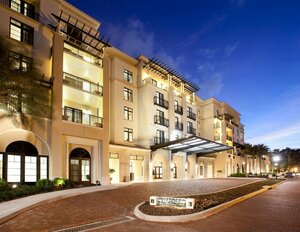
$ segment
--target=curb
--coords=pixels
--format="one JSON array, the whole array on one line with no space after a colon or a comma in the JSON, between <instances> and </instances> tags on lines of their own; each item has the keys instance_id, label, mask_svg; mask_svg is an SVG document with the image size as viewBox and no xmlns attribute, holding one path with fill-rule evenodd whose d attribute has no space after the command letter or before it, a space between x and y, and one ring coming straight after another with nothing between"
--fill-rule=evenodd
<instances>
[{"instance_id":1,"label":"curb","mask_svg":"<svg viewBox=\"0 0 300 232\"><path fill-rule=\"evenodd\" d=\"M115 189L124 186L116 185L108 188L102 189L96 189L92 191L86 192L79 191L75 192L66 193L62 195L51 197L51 195L49 199L44 199L35 203L31 205L29 205L19 209L16 209L13 213L13 209L11 212L7 212L6 215L1 216L0 221L0 225L18 216L19 215L24 213L32 209L44 204L54 202L63 199L75 196L92 193L100 191L103 191ZM32 196L28 196L28 198L36 196L34 195L30 195ZM3 202L3 203L7 203L12 201L8 201L7 202ZM22 198L16 199L14 200L18 200L22 199ZM26 197L24 197L23 199L26 200ZM52 192L47 192L49 193L44 193L47 194ZM69 191L67 190L62 190L65 191ZM1 205L0 203L0 207L1 209ZM109 186L111 185L106 185Z\"/></svg>"},{"instance_id":2,"label":"curb","mask_svg":"<svg viewBox=\"0 0 300 232\"><path fill-rule=\"evenodd\" d=\"M140 205L144 204L144 202L141 203L135 207L134 212L135 216L143 220L157 222L185 222L198 220L206 218L215 214L223 210L239 203L250 198L274 188L281 184L285 182L286 181L283 181L276 184L270 186L266 186L259 190L246 195L240 197L225 203L216 206L200 212L191 214L174 216L157 216L145 214L140 211L139 208Z\"/></svg>"}]
</instances>

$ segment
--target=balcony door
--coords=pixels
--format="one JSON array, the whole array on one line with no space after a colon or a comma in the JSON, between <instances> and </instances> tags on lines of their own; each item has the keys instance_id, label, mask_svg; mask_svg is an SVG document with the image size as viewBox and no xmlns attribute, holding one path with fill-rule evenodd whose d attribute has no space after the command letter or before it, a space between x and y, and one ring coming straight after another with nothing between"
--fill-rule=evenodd
<instances>
[{"instance_id":1,"label":"balcony door","mask_svg":"<svg viewBox=\"0 0 300 232\"><path fill-rule=\"evenodd\" d=\"M70 179L74 182L80 184L89 184L91 180L91 159L90 155L88 151L82 148L76 148L71 151L70 158Z\"/></svg>"},{"instance_id":2,"label":"balcony door","mask_svg":"<svg viewBox=\"0 0 300 232\"><path fill-rule=\"evenodd\" d=\"M162 179L163 169L161 161L160 163L159 161L155 167L154 165L154 179Z\"/></svg>"}]
</instances>

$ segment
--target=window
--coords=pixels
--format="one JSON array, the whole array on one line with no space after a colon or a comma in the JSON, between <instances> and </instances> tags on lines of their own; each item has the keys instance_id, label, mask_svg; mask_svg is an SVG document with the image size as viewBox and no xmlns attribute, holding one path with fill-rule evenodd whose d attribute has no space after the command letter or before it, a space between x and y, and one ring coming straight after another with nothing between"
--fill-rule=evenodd
<instances>
[{"instance_id":1,"label":"window","mask_svg":"<svg viewBox=\"0 0 300 232\"><path fill-rule=\"evenodd\" d=\"M34 32L33 28L16 20L11 18L10 21L10 37L18 41L20 41L29 44L29 45L33 45L33 38Z\"/></svg>"},{"instance_id":2,"label":"window","mask_svg":"<svg viewBox=\"0 0 300 232\"><path fill-rule=\"evenodd\" d=\"M21 156L19 155L12 155L8 154L7 157L7 182L21 182Z\"/></svg>"},{"instance_id":3,"label":"window","mask_svg":"<svg viewBox=\"0 0 300 232\"><path fill-rule=\"evenodd\" d=\"M25 182L36 182L37 180L37 157L35 156L25 156Z\"/></svg>"},{"instance_id":4,"label":"window","mask_svg":"<svg viewBox=\"0 0 300 232\"><path fill-rule=\"evenodd\" d=\"M153 86L157 86L157 81L153 79L151 79L151 82Z\"/></svg>"},{"instance_id":5,"label":"window","mask_svg":"<svg viewBox=\"0 0 300 232\"><path fill-rule=\"evenodd\" d=\"M40 157L40 179L47 179L48 177L48 158L46 157Z\"/></svg>"},{"instance_id":6,"label":"window","mask_svg":"<svg viewBox=\"0 0 300 232\"><path fill-rule=\"evenodd\" d=\"M34 19L35 17L35 7L32 5L20 0L11 0L10 3L10 8L22 14Z\"/></svg>"},{"instance_id":7,"label":"window","mask_svg":"<svg viewBox=\"0 0 300 232\"><path fill-rule=\"evenodd\" d=\"M125 87L124 90L124 100L131 101L132 103L133 99L133 91L132 90Z\"/></svg>"},{"instance_id":8,"label":"window","mask_svg":"<svg viewBox=\"0 0 300 232\"><path fill-rule=\"evenodd\" d=\"M187 111L189 115L190 114L192 113L192 108L191 107L187 107Z\"/></svg>"},{"instance_id":9,"label":"window","mask_svg":"<svg viewBox=\"0 0 300 232\"><path fill-rule=\"evenodd\" d=\"M64 109L64 116L66 117L67 121L69 121L77 123L82 123L82 110L76 109L71 107L65 106Z\"/></svg>"},{"instance_id":10,"label":"window","mask_svg":"<svg viewBox=\"0 0 300 232\"><path fill-rule=\"evenodd\" d=\"M175 100L175 109L178 105L179 107L179 104L177 100Z\"/></svg>"},{"instance_id":11,"label":"window","mask_svg":"<svg viewBox=\"0 0 300 232\"><path fill-rule=\"evenodd\" d=\"M128 128L124 128L124 141L127 141L132 142L133 140L133 129Z\"/></svg>"},{"instance_id":12,"label":"window","mask_svg":"<svg viewBox=\"0 0 300 232\"><path fill-rule=\"evenodd\" d=\"M126 81L130 83L133 83L133 73L130 71L125 69L124 72L124 81Z\"/></svg>"},{"instance_id":13,"label":"window","mask_svg":"<svg viewBox=\"0 0 300 232\"><path fill-rule=\"evenodd\" d=\"M162 93L158 92L156 92L156 95L158 99L162 99L163 100L164 99L164 95Z\"/></svg>"},{"instance_id":14,"label":"window","mask_svg":"<svg viewBox=\"0 0 300 232\"><path fill-rule=\"evenodd\" d=\"M0 178L3 178L3 154L0 154Z\"/></svg>"},{"instance_id":15,"label":"window","mask_svg":"<svg viewBox=\"0 0 300 232\"><path fill-rule=\"evenodd\" d=\"M164 112L159 110L156 110L156 115L162 118L164 118Z\"/></svg>"},{"instance_id":16,"label":"window","mask_svg":"<svg viewBox=\"0 0 300 232\"><path fill-rule=\"evenodd\" d=\"M179 123L179 119L176 115L175 118L175 123Z\"/></svg>"},{"instance_id":17,"label":"window","mask_svg":"<svg viewBox=\"0 0 300 232\"><path fill-rule=\"evenodd\" d=\"M32 58L25 56L22 55L11 51L9 55L9 61L12 69L16 71L26 72L32 69Z\"/></svg>"},{"instance_id":18,"label":"window","mask_svg":"<svg viewBox=\"0 0 300 232\"><path fill-rule=\"evenodd\" d=\"M160 140L164 140L165 134L165 132L160 130L158 130L156 131L156 135Z\"/></svg>"},{"instance_id":19,"label":"window","mask_svg":"<svg viewBox=\"0 0 300 232\"><path fill-rule=\"evenodd\" d=\"M133 109L128 107L124 106L124 119L129 120L133 120Z\"/></svg>"},{"instance_id":20,"label":"window","mask_svg":"<svg viewBox=\"0 0 300 232\"><path fill-rule=\"evenodd\" d=\"M187 122L187 127L189 128L193 128L193 126L192 122Z\"/></svg>"}]
</instances>

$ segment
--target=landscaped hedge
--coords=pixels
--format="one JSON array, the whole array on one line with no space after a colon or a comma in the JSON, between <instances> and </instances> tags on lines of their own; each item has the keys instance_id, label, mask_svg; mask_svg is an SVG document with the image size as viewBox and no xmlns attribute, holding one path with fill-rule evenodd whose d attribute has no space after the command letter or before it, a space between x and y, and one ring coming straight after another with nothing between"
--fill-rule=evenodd
<instances>
[{"instance_id":1,"label":"landscaped hedge","mask_svg":"<svg viewBox=\"0 0 300 232\"><path fill-rule=\"evenodd\" d=\"M4 179L0 178L0 202L16 199L18 198L36 194L47 192L71 188L73 185L72 181L67 179L57 178L56 177L53 181L46 179L42 179L37 181L35 185L20 185L15 188L14 188L7 183Z\"/></svg>"}]
</instances>

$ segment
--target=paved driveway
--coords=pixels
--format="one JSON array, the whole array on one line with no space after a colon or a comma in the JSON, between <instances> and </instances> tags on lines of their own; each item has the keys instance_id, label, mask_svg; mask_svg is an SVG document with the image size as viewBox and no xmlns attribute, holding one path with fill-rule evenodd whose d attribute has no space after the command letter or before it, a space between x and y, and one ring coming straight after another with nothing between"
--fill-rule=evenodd
<instances>
[{"instance_id":1,"label":"paved driveway","mask_svg":"<svg viewBox=\"0 0 300 232\"><path fill-rule=\"evenodd\" d=\"M0 225L0 231L50 231L73 226L125 216L133 216L133 210L136 205L143 201L148 200L150 195L167 196L174 196L209 193L255 181L257 180L249 179L202 179L200 180L172 181L164 182L138 183L116 189L99 192L91 193L64 199L41 205L22 214ZM102 228L103 231L154 231L154 228L158 227L158 231L166 230L167 231L184 231L185 224L173 224L151 223L145 222L136 218L133 221ZM199 231L189 229L185 231Z\"/></svg>"}]
</instances>

